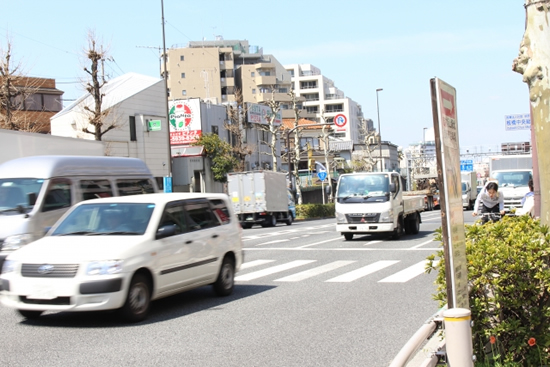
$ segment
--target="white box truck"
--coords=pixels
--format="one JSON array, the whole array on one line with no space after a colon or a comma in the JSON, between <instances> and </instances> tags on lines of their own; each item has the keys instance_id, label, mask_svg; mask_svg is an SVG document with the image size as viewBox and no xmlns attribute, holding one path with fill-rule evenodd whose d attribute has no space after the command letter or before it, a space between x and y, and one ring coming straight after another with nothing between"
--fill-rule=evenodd
<instances>
[{"instance_id":1,"label":"white box truck","mask_svg":"<svg viewBox=\"0 0 550 367\"><path fill-rule=\"evenodd\" d=\"M342 234L346 240L352 240L355 234L388 234L394 239L400 238L404 232L408 234L418 234L421 221L421 213L425 208L424 195L409 195L404 191L399 174L395 172L367 172L363 173L344 174L339 177L335 200L336 230Z\"/></svg>"},{"instance_id":2,"label":"white box truck","mask_svg":"<svg viewBox=\"0 0 550 367\"><path fill-rule=\"evenodd\" d=\"M259 224L265 227L272 226L276 226L277 222L283 222L290 226L294 219L291 208L292 200L287 187L286 173L268 171L251 171L247 172L228 173L228 192L232 202L234 210L238 217L243 228L250 228L255 224Z\"/></svg>"},{"instance_id":3,"label":"white box truck","mask_svg":"<svg viewBox=\"0 0 550 367\"><path fill-rule=\"evenodd\" d=\"M490 158L490 180L494 180L498 182L499 190L504 196L504 207L507 212L511 209L521 207L521 200L529 190L528 183L532 176L532 156L525 154L519 154L517 155L506 155L494 156Z\"/></svg>"},{"instance_id":4,"label":"white box truck","mask_svg":"<svg viewBox=\"0 0 550 367\"><path fill-rule=\"evenodd\" d=\"M477 173L472 171L473 172L461 172L462 199L463 207L465 210L469 210L473 209L477 195Z\"/></svg>"}]
</instances>

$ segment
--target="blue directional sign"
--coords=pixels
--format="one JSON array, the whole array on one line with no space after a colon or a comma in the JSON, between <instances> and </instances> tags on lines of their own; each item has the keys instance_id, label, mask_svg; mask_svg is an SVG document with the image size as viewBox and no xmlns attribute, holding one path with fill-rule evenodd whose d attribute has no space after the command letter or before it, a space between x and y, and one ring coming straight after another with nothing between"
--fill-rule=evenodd
<instances>
[{"instance_id":1,"label":"blue directional sign","mask_svg":"<svg viewBox=\"0 0 550 367\"><path fill-rule=\"evenodd\" d=\"M462 171L469 172L473 171L473 160L461 160L460 163L460 170Z\"/></svg>"},{"instance_id":2,"label":"blue directional sign","mask_svg":"<svg viewBox=\"0 0 550 367\"><path fill-rule=\"evenodd\" d=\"M320 180L323 181L325 180L327 176L327 172L325 171L319 171L318 173L317 171L317 175Z\"/></svg>"},{"instance_id":3,"label":"blue directional sign","mask_svg":"<svg viewBox=\"0 0 550 367\"><path fill-rule=\"evenodd\" d=\"M515 115L505 115L505 131L526 130L530 130L531 126L530 114L519 114Z\"/></svg>"}]
</instances>

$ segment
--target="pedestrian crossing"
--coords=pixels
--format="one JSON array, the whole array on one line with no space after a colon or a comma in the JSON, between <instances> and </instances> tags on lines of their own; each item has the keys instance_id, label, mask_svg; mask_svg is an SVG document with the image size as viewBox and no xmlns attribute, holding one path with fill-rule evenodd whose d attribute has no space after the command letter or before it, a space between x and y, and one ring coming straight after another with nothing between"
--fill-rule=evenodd
<instances>
[{"instance_id":1,"label":"pedestrian crossing","mask_svg":"<svg viewBox=\"0 0 550 367\"><path fill-rule=\"evenodd\" d=\"M329 283L349 283L374 274L385 269L393 269L396 271L391 275L383 278L377 283L405 283L425 273L426 259L404 268L400 267L401 260L381 260L365 265L353 260L340 260L318 265L318 260L295 260L279 264L276 260L268 259L259 259L243 263L240 270L239 275L235 277L235 281L242 282L246 282L275 275L274 282L299 282L314 278L332 272L340 271L356 266L356 267L338 275L323 281ZM298 271L295 273L278 278L277 274L289 272L287 271Z\"/></svg>"}]
</instances>

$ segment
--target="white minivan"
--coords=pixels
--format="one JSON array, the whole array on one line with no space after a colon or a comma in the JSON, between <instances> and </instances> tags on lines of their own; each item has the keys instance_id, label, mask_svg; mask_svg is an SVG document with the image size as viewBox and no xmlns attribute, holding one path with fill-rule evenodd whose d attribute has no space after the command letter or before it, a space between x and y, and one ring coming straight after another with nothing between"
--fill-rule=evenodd
<instances>
[{"instance_id":1,"label":"white minivan","mask_svg":"<svg viewBox=\"0 0 550 367\"><path fill-rule=\"evenodd\" d=\"M89 311L117 309L126 320L134 322L143 320L147 315L151 301L197 287L212 284L215 292L222 296L231 294L234 286L234 278L243 261L243 253L240 226L226 194L157 193L152 194L89 200L77 204L55 224L44 237L10 254L5 261L1 276L1 301L3 305L16 309L26 318L37 318L45 311Z\"/></svg>"},{"instance_id":2,"label":"white minivan","mask_svg":"<svg viewBox=\"0 0 550 367\"><path fill-rule=\"evenodd\" d=\"M14 159L0 165L0 267L5 258L13 251L43 236L46 228L50 227L75 203L94 198L140 194L158 192L157 184L146 164L141 160L136 158L93 156L33 156Z\"/></svg>"}]
</instances>

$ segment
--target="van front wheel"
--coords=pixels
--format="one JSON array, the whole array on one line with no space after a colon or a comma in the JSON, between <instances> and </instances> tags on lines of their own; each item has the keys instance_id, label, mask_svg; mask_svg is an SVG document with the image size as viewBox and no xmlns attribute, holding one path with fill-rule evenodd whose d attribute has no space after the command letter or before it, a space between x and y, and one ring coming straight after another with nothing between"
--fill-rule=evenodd
<instances>
[{"instance_id":1,"label":"van front wheel","mask_svg":"<svg viewBox=\"0 0 550 367\"><path fill-rule=\"evenodd\" d=\"M141 274L136 274L132 279L128 291L126 302L120 311L123 317L130 322L138 322L144 320L147 316L149 311L151 291L149 279Z\"/></svg>"},{"instance_id":2,"label":"van front wheel","mask_svg":"<svg viewBox=\"0 0 550 367\"><path fill-rule=\"evenodd\" d=\"M41 316L43 312L44 311L25 310L17 310L20 315L27 319L35 319Z\"/></svg>"}]
</instances>

